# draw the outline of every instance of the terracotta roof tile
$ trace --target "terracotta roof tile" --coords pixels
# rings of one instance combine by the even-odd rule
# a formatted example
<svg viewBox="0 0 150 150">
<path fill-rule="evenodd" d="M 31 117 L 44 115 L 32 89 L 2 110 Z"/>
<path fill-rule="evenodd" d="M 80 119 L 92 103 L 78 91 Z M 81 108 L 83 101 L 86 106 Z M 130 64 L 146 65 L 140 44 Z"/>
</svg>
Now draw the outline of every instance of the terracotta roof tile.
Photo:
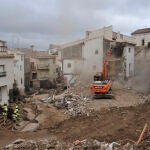
<svg viewBox="0 0 150 150">
<path fill-rule="evenodd" d="M 0 58 L 13 58 L 15 56 L 12 54 L 4 53 L 0 52 Z"/>
<path fill-rule="evenodd" d="M 52 55 L 47 52 L 49 51 L 36 51 L 35 54 L 37 58 L 56 58 L 56 55 Z"/>
<path fill-rule="evenodd" d="M 132 33 L 131 34 L 131 35 L 144 33 L 150 33 L 150 28 L 145 28 L 143 29 L 139 29 L 135 31 Z"/>
</svg>

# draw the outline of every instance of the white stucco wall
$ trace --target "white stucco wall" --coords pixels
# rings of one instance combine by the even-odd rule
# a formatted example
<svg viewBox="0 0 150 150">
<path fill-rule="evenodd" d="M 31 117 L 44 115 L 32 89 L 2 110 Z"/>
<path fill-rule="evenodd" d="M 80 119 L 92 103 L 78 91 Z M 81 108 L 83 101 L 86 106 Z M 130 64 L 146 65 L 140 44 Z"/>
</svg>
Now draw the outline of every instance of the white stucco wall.
<svg viewBox="0 0 150 150">
<path fill-rule="evenodd" d="M 124 50 L 124 55 L 125 59 L 126 63 L 125 61 L 126 65 L 126 74 L 125 72 L 126 76 L 126 77 L 130 77 L 134 75 L 134 46 L 131 46 L 129 45 L 125 47 Z"/>
<path fill-rule="evenodd" d="M 131 36 L 123 35 L 123 40 L 128 42 L 135 43 L 136 43 L 136 38 Z"/>
<path fill-rule="evenodd" d="M 64 74 L 68 73 L 66 74 L 74 73 L 74 68 L 75 70 L 74 64 L 74 60 L 69 59 L 65 59 L 63 62 L 63 70 Z M 70 66 L 72 67 L 68 67 L 68 64 L 72 65 Z"/>
<path fill-rule="evenodd" d="M 6 76 L 2 77 L 0 77 L 0 86 L 2 90 L 1 93 L 2 91 L 1 95 L 2 93 L 2 102 L 1 100 L 0 104 L 8 103 L 9 95 L 9 89 L 12 89 L 13 88 L 14 78 L 14 65 L 13 58 L 0 58 L 0 65 L 4 65 L 5 67 Z"/>
<path fill-rule="evenodd" d="M 18 87 L 20 91 L 24 91 L 24 54 L 20 53 L 17 53 L 17 52 L 13 55 L 15 56 L 14 69 L 14 77 L 16 81 Z"/>
<path fill-rule="evenodd" d="M 109 27 L 105 27 L 98 30 L 92 31 L 89 32 L 89 37 L 88 38 L 90 39 L 98 37 L 102 37 L 103 36 L 105 38 L 112 40 L 112 34 L 113 34 L 112 30 L 112 26 L 107 26 Z"/>
<path fill-rule="evenodd" d="M 142 46 L 142 39 L 144 39 L 144 46 L 147 46 L 148 44 L 149 41 L 150 43 L 150 33 L 143 33 L 139 34 L 136 34 L 132 36 L 136 39 L 135 40 L 137 45 L 135 46 Z"/>
<path fill-rule="evenodd" d="M 102 71 L 103 63 L 103 38 L 101 37 L 102 38 L 97 38 L 89 40 L 86 41 L 84 46 L 83 49 L 84 65 L 83 63 L 84 68 L 83 66 L 83 71 L 82 71 L 84 75 L 88 77 L 89 75 L 89 77 L 93 76 L 96 72 L 100 72 Z M 95 54 L 95 51 L 98 50 L 98 54 Z"/>
</svg>

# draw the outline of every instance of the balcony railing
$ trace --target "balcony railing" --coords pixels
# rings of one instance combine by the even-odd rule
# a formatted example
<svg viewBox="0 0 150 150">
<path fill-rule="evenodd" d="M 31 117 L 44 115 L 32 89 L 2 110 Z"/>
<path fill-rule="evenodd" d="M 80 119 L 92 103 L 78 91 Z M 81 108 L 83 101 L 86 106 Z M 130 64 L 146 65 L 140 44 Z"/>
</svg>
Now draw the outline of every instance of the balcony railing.
<svg viewBox="0 0 150 150">
<path fill-rule="evenodd" d="M 5 77 L 6 76 L 6 72 L 0 72 L 0 77 Z"/>
<path fill-rule="evenodd" d="M 42 70 L 49 70 L 49 65 L 43 65 L 39 64 L 41 65 L 37 65 L 37 69 Z"/>
</svg>

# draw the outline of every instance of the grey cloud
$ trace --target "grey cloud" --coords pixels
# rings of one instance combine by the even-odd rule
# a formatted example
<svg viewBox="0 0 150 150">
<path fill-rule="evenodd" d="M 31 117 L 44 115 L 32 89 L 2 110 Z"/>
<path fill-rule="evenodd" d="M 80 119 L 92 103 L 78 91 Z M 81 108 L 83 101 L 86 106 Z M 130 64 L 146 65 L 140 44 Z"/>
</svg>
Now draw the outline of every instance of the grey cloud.
<svg viewBox="0 0 150 150">
<path fill-rule="evenodd" d="M 0 8 L 0 38 L 8 41 L 9 46 L 28 46 L 32 44 L 35 44 L 37 48 L 43 48 L 47 49 L 49 44 L 52 43 L 66 42 L 84 37 L 85 31 L 88 30 L 92 30 L 106 26 L 112 25 L 116 31 L 120 31 L 124 33 L 129 34 L 138 28 L 142 28 L 150 24 L 150 20 L 147 15 L 150 14 L 150 1 L 146 0 L 97 0 L 25 0 L 0 0 L 1 3 Z"/>
</svg>

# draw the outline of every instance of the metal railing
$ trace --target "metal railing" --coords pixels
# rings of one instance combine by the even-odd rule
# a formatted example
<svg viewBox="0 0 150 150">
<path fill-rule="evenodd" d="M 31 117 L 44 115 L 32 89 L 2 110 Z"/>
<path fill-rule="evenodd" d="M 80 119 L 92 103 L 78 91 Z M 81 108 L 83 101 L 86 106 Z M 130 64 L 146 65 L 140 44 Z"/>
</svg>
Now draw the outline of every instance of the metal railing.
<svg viewBox="0 0 150 150">
<path fill-rule="evenodd" d="M 44 69 L 49 70 L 49 65 L 40 65 L 42 64 L 39 65 L 38 63 L 37 68 L 38 69 Z"/>
</svg>

